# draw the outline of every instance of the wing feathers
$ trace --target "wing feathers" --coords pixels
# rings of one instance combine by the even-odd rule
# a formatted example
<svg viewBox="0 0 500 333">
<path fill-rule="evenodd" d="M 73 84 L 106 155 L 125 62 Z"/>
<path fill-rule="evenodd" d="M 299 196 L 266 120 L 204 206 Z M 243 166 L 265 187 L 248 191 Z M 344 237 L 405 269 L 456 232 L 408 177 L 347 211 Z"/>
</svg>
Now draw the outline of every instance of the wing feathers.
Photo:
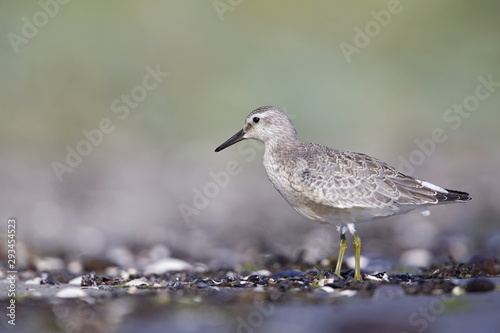
<svg viewBox="0 0 500 333">
<path fill-rule="evenodd" d="M 293 164 L 290 169 L 299 171 L 289 177 L 290 184 L 293 188 L 313 195 L 307 198 L 319 204 L 340 208 L 360 207 L 365 208 L 381 208 L 393 205 L 424 205 L 470 200 L 468 193 L 444 189 L 427 182 L 405 175 L 383 162 L 367 155 L 332 149 L 321 145 L 306 143 L 302 154 L 294 154 L 291 163 Z"/>
</svg>

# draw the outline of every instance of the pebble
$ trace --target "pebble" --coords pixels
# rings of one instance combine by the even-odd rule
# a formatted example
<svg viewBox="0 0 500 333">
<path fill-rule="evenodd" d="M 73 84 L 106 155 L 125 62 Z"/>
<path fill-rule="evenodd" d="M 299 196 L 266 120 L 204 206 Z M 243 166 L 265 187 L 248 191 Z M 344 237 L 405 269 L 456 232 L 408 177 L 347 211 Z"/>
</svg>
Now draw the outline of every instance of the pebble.
<svg viewBox="0 0 500 333">
<path fill-rule="evenodd" d="M 73 287 L 68 287 L 70 288 L 65 288 L 56 293 L 56 297 L 63 298 L 83 298 L 87 297 L 87 293 L 83 290 L 79 288 Z"/>
<path fill-rule="evenodd" d="M 130 268 L 125 271 L 124 270 L 120 271 L 120 277 L 125 280 L 128 280 L 140 277 L 141 275 L 139 271 L 137 269 L 133 268 Z"/>
<path fill-rule="evenodd" d="M 303 275 L 303 273 L 299 271 L 289 270 L 285 270 L 287 271 L 282 271 L 271 275 L 270 278 L 276 279 L 281 278 L 285 278 L 298 277 Z"/>
<path fill-rule="evenodd" d="M 160 283 L 155 281 L 151 286 L 151 287 L 156 288 L 161 288 L 163 287 Z"/>
<path fill-rule="evenodd" d="M 51 286 L 59 284 L 59 283 L 51 281 L 52 280 L 43 279 L 40 281 L 40 285 L 51 285 Z"/>
<path fill-rule="evenodd" d="M 71 285 L 76 285 L 81 286 L 82 278 L 82 276 L 79 276 L 74 278 L 68 282 Z"/>
<path fill-rule="evenodd" d="M 125 286 L 134 287 L 148 287 L 149 285 L 149 283 L 148 283 L 142 279 L 135 279 L 126 283 Z"/>
<path fill-rule="evenodd" d="M 433 257 L 431 252 L 425 249 L 415 248 L 417 249 L 412 249 L 405 251 L 401 254 L 400 260 L 401 264 L 405 266 L 416 267 L 425 267 L 429 266 Z"/>
<path fill-rule="evenodd" d="M 328 283 L 327 286 L 334 288 L 344 288 L 346 284 L 347 283 L 343 280 L 340 279 L 333 282 Z"/>
<path fill-rule="evenodd" d="M 259 270 L 252 272 L 252 275 L 255 275 L 266 276 L 266 277 L 271 275 L 272 274 L 269 270 L 263 269 L 264 270 Z"/>
<path fill-rule="evenodd" d="M 144 272 L 146 275 L 151 274 L 155 274 L 160 275 L 164 274 L 168 272 L 181 271 L 189 271 L 192 269 L 192 265 L 185 261 L 180 259 L 172 258 L 163 258 L 153 263 L 149 264 L 144 267 Z"/>
<path fill-rule="evenodd" d="M 477 278 L 469 280 L 465 286 L 465 290 L 468 292 L 486 292 L 495 289 L 495 284 L 487 279 L 488 278 Z"/>
<path fill-rule="evenodd" d="M 335 289 L 329 286 L 324 286 L 318 289 L 324 292 L 331 293 L 335 291 Z"/>
<path fill-rule="evenodd" d="M 327 278 L 329 279 L 321 279 L 318 281 L 318 285 L 321 287 L 325 286 L 326 284 L 330 284 L 335 282 L 335 279 L 331 278 Z"/>
<path fill-rule="evenodd" d="M 54 282 L 61 283 L 68 283 L 70 279 L 70 276 L 65 271 L 59 271 L 61 270 L 56 271 L 50 271 L 46 279 Z"/>
<path fill-rule="evenodd" d="M 129 267 L 134 265 L 135 261 L 135 259 L 133 253 L 128 249 L 124 247 L 118 246 L 116 247 L 111 247 L 108 251 L 107 249 L 106 254 L 107 258 L 121 267 Z"/>
<path fill-rule="evenodd" d="M 324 278 L 329 279 L 333 279 L 337 280 L 341 278 L 339 277 L 332 271 L 327 271 L 323 273 Z"/>
<path fill-rule="evenodd" d="M 309 271 L 305 273 L 304 272 L 303 278 L 309 280 L 313 280 L 317 279 L 318 275 L 318 272 L 313 270 L 311 270 Z"/>
<path fill-rule="evenodd" d="M 196 263 L 193 265 L 193 269 L 194 273 L 200 274 L 208 272 L 208 266 L 206 264 L 200 263 Z"/>
<path fill-rule="evenodd" d="M 338 293 L 339 296 L 351 297 L 355 296 L 358 292 L 359 291 L 353 290 L 343 290 Z"/>
<path fill-rule="evenodd" d="M 255 274 L 253 275 L 251 275 L 246 278 L 246 281 L 257 283 L 257 282 L 261 282 L 263 280 L 263 276 Z"/>
<path fill-rule="evenodd" d="M 333 288 L 341 288 L 345 286 L 345 280 L 339 277 L 331 271 L 327 271 L 323 273 L 324 278 L 323 279 L 319 279 L 318 284 L 320 286 L 327 286 Z"/>
<path fill-rule="evenodd" d="M 366 274 L 365 273 L 364 278 L 367 280 L 379 282 L 389 282 L 389 278 L 385 271 L 384 273 Z"/>
<path fill-rule="evenodd" d="M 365 256 L 361 255 L 360 258 L 360 267 L 361 269 L 365 269 L 368 265 L 370 261 L 370 259 Z M 348 267 L 354 269 L 355 267 L 355 258 L 354 256 L 350 256 L 345 259 L 345 263 L 346 263 Z"/>
<path fill-rule="evenodd" d="M 150 249 L 149 254 L 151 260 L 156 261 L 160 260 L 161 259 L 169 258 L 171 254 L 171 252 L 169 248 L 162 244 L 157 244 Z"/>
<path fill-rule="evenodd" d="M 499 275 L 500 273 L 500 260 L 497 258 L 493 256 L 489 255 L 475 255 L 469 260 L 468 264 L 473 265 L 478 269 L 490 275 Z"/>
<path fill-rule="evenodd" d="M 61 258 L 49 257 L 44 257 L 42 258 L 37 258 L 34 263 L 36 267 L 39 271 L 50 271 L 63 270 L 65 265 L 63 260 Z"/>
<path fill-rule="evenodd" d="M 320 261 L 320 265 L 323 266 L 327 267 L 331 265 L 331 260 L 327 258 L 325 258 Z"/>
<path fill-rule="evenodd" d="M 456 286 L 452 289 L 451 294 L 454 296 L 460 296 L 464 294 L 465 293 L 465 289 L 459 286 Z"/>
<path fill-rule="evenodd" d="M 74 260 L 67 264 L 67 268 L 70 273 L 73 274 L 83 274 L 84 272 L 82 263 L 78 261 Z"/>
</svg>

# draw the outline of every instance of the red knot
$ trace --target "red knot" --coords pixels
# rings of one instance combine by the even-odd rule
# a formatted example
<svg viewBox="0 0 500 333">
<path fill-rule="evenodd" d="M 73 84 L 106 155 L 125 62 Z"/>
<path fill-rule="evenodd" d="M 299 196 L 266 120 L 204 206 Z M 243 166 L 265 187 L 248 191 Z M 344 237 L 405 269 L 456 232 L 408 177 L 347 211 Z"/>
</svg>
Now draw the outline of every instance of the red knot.
<svg viewBox="0 0 500 333">
<path fill-rule="evenodd" d="M 335 225 L 340 234 L 339 252 L 335 273 L 341 278 L 341 267 L 347 244 L 345 234 L 348 229 L 353 236 L 353 246 L 355 254 L 355 280 L 361 280 L 360 267 L 360 253 L 361 241 L 355 229 L 357 223 L 371 221 L 416 210 L 425 216 L 431 214 L 427 206 L 458 202 L 465 202 L 471 199 L 468 193 L 447 189 L 413 177 L 405 175 L 382 161 L 364 154 L 334 149 L 315 143 L 299 142 L 293 123 L 281 109 L 273 106 L 264 106 L 253 111 L 246 117 L 244 128 L 214 150 L 217 152 L 244 139 L 254 139 L 264 143 L 265 149 L 263 161 L 267 176 L 276 189 L 283 197 L 300 215 L 317 223 Z"/>
</svg>

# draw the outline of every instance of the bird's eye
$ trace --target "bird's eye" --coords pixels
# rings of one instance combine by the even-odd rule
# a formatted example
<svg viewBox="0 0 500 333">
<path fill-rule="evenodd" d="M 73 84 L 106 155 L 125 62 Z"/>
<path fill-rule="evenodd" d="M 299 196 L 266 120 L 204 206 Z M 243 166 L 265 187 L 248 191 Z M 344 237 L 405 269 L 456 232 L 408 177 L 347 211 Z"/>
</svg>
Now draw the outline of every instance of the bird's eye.
<svg viewBox="0 0 500 333">
<path fill-rule="evenodd" d="M 260 118 L 258 117 L 254 117 L 253 120 L 254 123 L 258 123 L 260 120 Z"/>
</svg>

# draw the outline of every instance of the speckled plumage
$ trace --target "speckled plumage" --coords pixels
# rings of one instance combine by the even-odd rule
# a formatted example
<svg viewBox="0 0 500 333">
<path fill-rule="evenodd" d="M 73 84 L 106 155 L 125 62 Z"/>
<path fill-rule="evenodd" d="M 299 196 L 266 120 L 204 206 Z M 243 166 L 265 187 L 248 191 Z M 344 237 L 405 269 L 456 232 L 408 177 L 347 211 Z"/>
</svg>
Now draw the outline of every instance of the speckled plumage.
<svg viewBox="0 0 500 333">
<path fill-rule="evenodd" d="M 464 202 L 471 199 L 467 193 L 445 189 L 436 185 L 402 174 L 394 168 L 377 159 L 364 154 L 333 149 L 319 144 L 302 142 L 298 140 L 294 125 L 283 111 L 276 107 L 266 106 L 252 111 L 247 118 L 243 129 L 216 149 L 217 152 L 243 139 L 257 139 L 265 144 L 264 161 L 266 172 L 272 184 L 291 206 L 301 215 L 316 222 L 335 225 L 342 235 L 348 230 L 355 235 L 354 223 L 370 221 L 393 215 L 406 213 L 416 209 L 425 215 L 430 214 L 427 206 L 453 202 Z"/>
</svg>

